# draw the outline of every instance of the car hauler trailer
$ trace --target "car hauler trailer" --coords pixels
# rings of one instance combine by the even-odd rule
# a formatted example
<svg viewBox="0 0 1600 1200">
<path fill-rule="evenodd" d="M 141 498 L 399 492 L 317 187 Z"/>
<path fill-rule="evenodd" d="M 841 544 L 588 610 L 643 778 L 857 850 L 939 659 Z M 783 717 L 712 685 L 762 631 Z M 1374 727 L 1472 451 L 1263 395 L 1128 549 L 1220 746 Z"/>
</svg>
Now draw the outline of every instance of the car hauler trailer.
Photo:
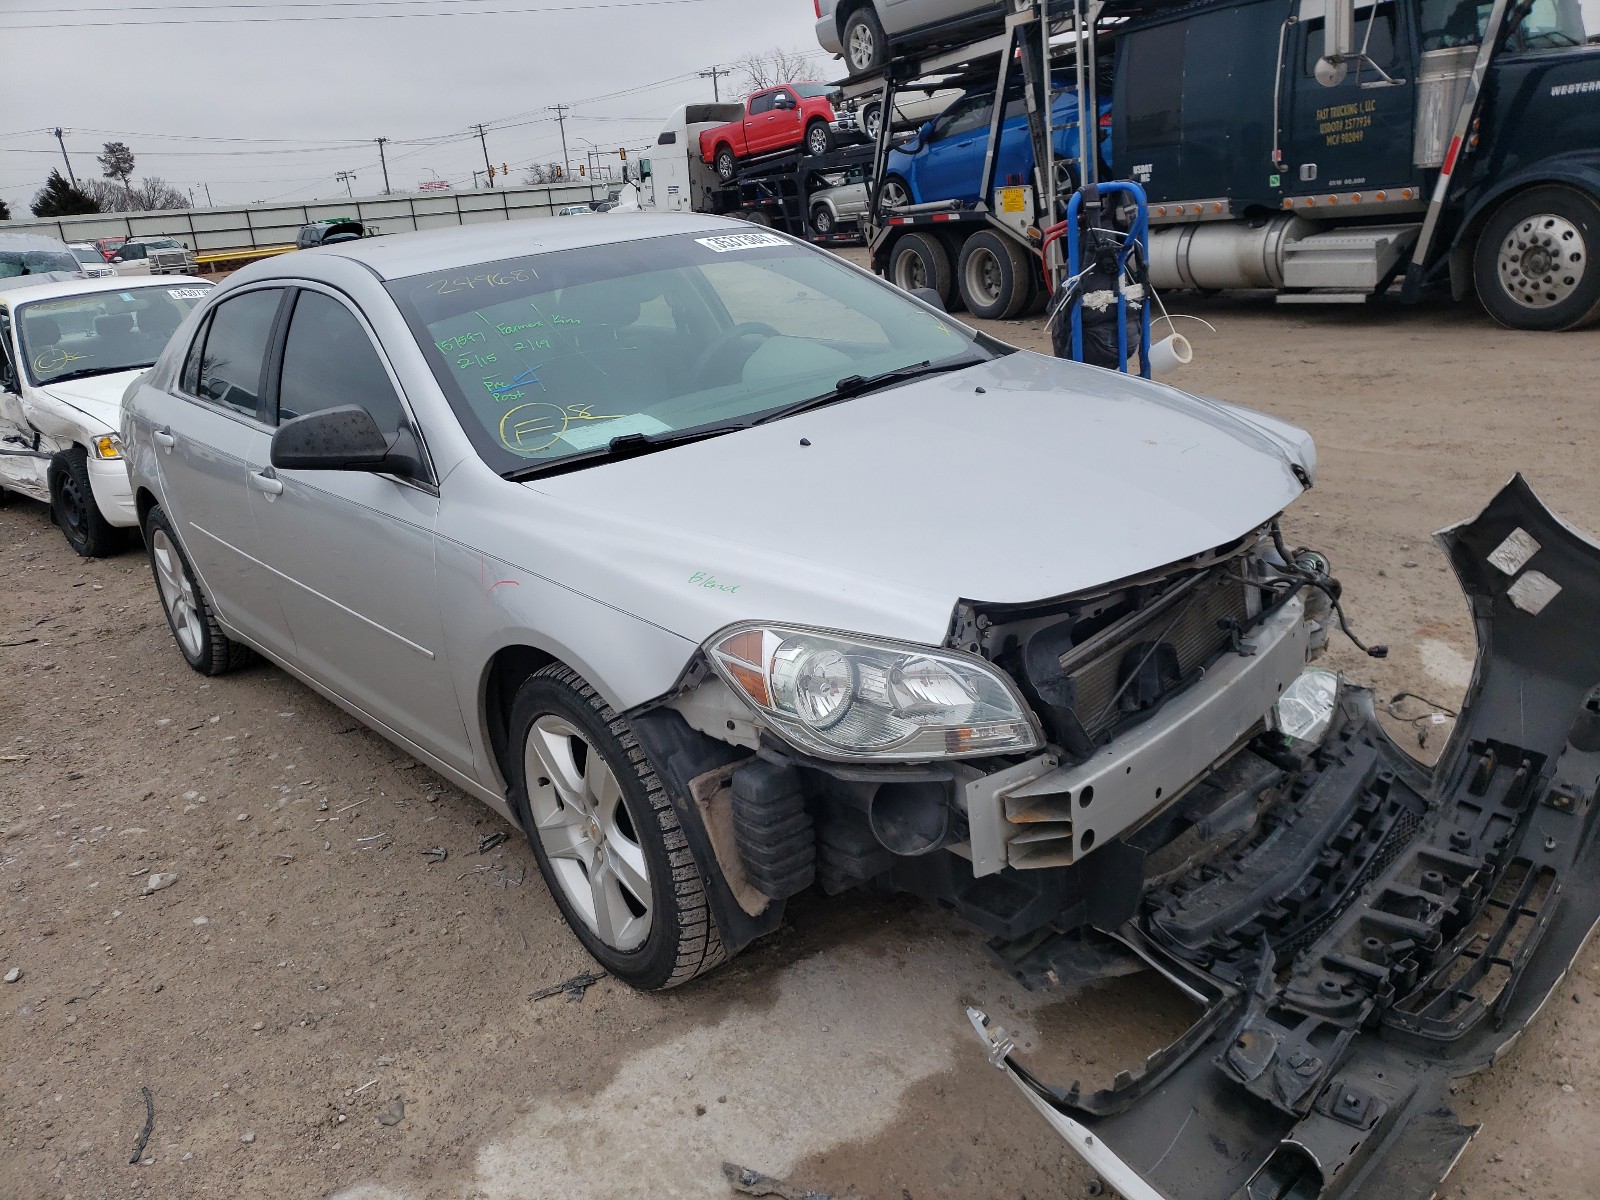
<svg viewBox="0 0 1600 1200">
<path fill-rule="evenodd" d="M 1150 200 L 1150 282 L 1159 288 L 1269 289 L 1283 302 L 1363 302 L 1403 276 L 1402 298 L 1413 300 L 1446 287 L 1457 300 L 1475 290 L 1495 320 L 1518 329 L 1572 330 L 1600 314 L 1600 46 L 1586 44 L 1577 0 L 1123 0 L 1076 4 L 1063 0 L 1013 0 L 1004 35 L 889 62 L 881 72 L 842 84 L 849 98 L 875 93 L 889 105 L 897 89 L 943 72 L 971 74 L 982 63 L 1024 67 L 1037 163 L 1048 162 L 1047 107 L 1039 103 L 1043 57 L 1081 22 L 1085 49 L 1080 111 L 1092 112 L 1099 51 L 1110 59 L 1116 175 L 1142 183 Z M 975 208 L 937 201 L 886 210 L 881 192 L 869 232 L 876 266 L 902 285 L 981 282 L 983 267 L 1014 265 L 968 252 L 977 233 L 1010 235 L 1004 249 L 1037 246 L 1055 174 L 1036 169 L 1028 198 L 994 180 L 992 148 Z M 983 315 L 1014 315 L 1026 302 L 1003 287 L 1005 304 L 985 305 Z M 889 137 L 880 133 L 874 180 L 883 181 Z"/>
<path fill-rule="evenodd" d="M 701 159 L 699 133 L 738 118 L 741 105 L 706 104 L 681 106 L 666 123 L 643 168 L 658 211 L 693 212 L 734 216 L 820 243 L 844 242 L 860 237 L 856 229 L 838 226 L 824 235 L 810 225 L 811 196 L 826 186 L 826 179 L 869 165 L 873 147 L 863 145 L 835 148 L 822 155 L 793 151 L 737 162 L 732 178 L 724 181 L 715 168 Z"/>
</svg>

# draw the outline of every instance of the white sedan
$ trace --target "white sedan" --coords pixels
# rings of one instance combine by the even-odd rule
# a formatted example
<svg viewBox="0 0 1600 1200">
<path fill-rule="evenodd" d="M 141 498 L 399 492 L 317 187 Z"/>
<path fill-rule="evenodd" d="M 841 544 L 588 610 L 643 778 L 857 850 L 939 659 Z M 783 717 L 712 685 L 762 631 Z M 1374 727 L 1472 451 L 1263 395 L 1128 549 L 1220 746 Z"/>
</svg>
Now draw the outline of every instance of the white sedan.
<svg viewBox="0 0 1600 1200">
<path fill-rule="evenodd" d="M 171 335 L 212 285 L 197 278 L 180 277 L 128 279 L 112 277 L 40 284 L 0 291 L 0 491 L 13 491 L 51 505 L 56 522 L 75 551 L 88 558 L 119 549 L 137 522 L 119 435 L 121 396 L 131 381 L 154 362 Z"/>
</svg>

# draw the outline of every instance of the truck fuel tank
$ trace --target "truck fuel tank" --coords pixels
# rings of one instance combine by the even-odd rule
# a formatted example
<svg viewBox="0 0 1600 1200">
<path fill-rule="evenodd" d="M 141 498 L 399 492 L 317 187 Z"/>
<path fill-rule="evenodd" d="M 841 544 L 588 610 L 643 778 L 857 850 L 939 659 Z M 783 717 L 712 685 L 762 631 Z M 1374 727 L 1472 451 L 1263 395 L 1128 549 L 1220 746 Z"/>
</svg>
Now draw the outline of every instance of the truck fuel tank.
<svg viewBox="0 0 1600 1200">
<path fill-rule="evenodd" d="M 1314 233 L 1318 227 L 1306 219 L 1290 214 L 1278 214 L 1259 224 L 1236 221 L 1203 222 L 1152 229 L 1149 239 L 1150 281 L 1157 289 L 1178 288 L 1227 289 L 1277 289 L 1283 286 L 1287 243 Z"/>
</svg>

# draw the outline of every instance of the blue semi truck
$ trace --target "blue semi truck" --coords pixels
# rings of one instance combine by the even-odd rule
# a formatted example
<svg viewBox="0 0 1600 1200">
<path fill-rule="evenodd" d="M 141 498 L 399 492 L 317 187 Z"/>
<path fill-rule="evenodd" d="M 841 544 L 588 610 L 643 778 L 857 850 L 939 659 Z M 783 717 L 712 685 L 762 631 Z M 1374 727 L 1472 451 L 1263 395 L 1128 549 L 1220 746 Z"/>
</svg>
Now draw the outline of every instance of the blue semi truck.
<svg viewBox="0 0 1600 1200">
<path fill-rule="evenodd" d="M 1515 328 L 1566 331 L 1600 320 L 1600 47 L 1587 40 L 1578 0 L 1011 0 L 1010 10 L 985 38 L 892 59 L 880 72 L 842 84 L 848 96 L 878 95 L 887 104 L 898 90 L 1019 71 L 1037 78 L 1082 54 L 1085 102 L 1111 94 L 1117 176 L 1141 182 L 1150 200 L 1150 280 L 1157 288 L 1270 289 L 1285 303 L 1363 302 L 1399 283 L 1405 298 L 1476 293 L 1495 320 Z M 950 301 L 961 294 L 957 273 L 968 239 L 985 230 L 1035 253 L 1028 272 L 1037 275 L 1040 234 L 1061 212 L 1060 180 L 1039 169 L 1029 181 L 997 179 L 986 160 L 977 205 L 938 203 L 876 208 L 870 233 L 877 267 L 899 282 L 944 284 Z M 1021 294 L 996 306 L 1010 316 L 1027 306 Z M 1028 185 L 1026 220 L 1017 210 L 1018 183 Z M 1045 135 L 1043 106 L 1035 106 L 1035 137 Z M 1015 287 L 1037 289 L 1038 280 L 1020 275 Z M 1050 161 L 1042 141 L 1035 161 Z"/>
</svg>

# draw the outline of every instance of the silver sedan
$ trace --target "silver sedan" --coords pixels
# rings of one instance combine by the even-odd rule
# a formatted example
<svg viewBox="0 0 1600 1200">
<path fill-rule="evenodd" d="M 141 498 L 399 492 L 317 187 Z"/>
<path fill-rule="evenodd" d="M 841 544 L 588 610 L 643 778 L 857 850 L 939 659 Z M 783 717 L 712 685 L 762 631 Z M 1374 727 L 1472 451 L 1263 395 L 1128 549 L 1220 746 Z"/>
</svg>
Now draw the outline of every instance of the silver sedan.
<svg viewBox="0 0 1600 1200">
<path fill-rule="evenodd" d="M 179 330 L 124 398 L 123 427 L 135 503 L 176 647 L 195 670 L 212 676 L 264 655 L 528 831 L 541 870 L 568 921 L 595 958 L 636 987 L 681 984 L 775 928 L 787 899 L 814 882 L 836 890 L 891 880 L 981 918 L 975 876 L 1003 874 L 1030 922 L 1063 917 L 1059 871 L 1157 809 L 1139 773 L 1099 784 L 1105 797 L 1062 843 L 1008 815 L 1007 787 L 1061 775 L 1066 732 L 1109 740 L 1142 720 L 1136 747 L 1155 741 L 1174 796 L 1179 770 L 1192 776 L 1259 723 L 1303 666 L 1309 634 L 1292 592 L 1245 632 L 1201 622 L 1170 662 L 1141 676 L 1136 706 L 1103 680 L 1183 596 L 1245 620 L 1249 588 L 1274 591 L 1263 527 L 1300 492 L 1315 466 L 1308 438 L 1290 426 L 1171 390 L 1013 350 L 809 244 L 720 218 L 613 213 L 605 223 L 542 219 L 361 240 L 262 261 L 232 275 Z M 1093 612 L 1099 634 L 1081 653 L 1081 721 L 1040 702 L 1016 638 Z M 1034 783 L 1036 803 L 1059 800 L 1056 784 Z"/>
</svg>

